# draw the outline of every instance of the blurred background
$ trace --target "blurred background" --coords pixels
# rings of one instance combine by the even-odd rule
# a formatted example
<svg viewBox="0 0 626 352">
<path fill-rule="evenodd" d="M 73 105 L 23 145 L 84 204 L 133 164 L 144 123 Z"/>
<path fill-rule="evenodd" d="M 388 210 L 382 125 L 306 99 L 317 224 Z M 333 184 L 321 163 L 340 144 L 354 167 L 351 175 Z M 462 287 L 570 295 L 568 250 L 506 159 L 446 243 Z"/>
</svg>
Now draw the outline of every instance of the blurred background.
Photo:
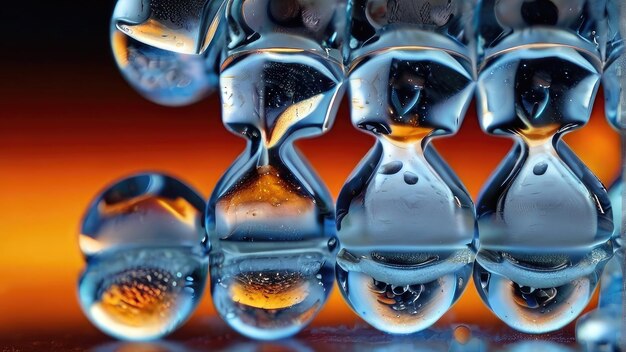
<svg viewBox="0 0 626 352">
<path fill-rule="evenodd" d="M 244 140 L 228 133 L 221 124 L 218 95 L 183 109 L 160 107 L 143 99 L 129 87 L 118 72 L 110 51 L 108 34 L 109 20 L 115 1 L 101 0 L 85 3 L 68 1 L 10 2 L 1 6 L 0 28 L 4 34 L 0 56 L 0 340 L 64 334 L 69 331 L 107 341 L 82 315 L 76 299 L 76 282 L 84 263 L 77 244 L 79 224 L 84 211 L 94 195 L 116 179 L 140 171 L 162 171 L 178 177 L 192 186 L 207 198 L 221 175 L 244 148 Z M 512 146 L 509 140 L 485 135 L 479 130 L 473 104 L 458 135 L 436 141 L 435 145 L 464 182 L 475 199 L 490 174 Z M 298 142 L 299 146 L 335 196 L 352 170 L 373 144 L 373 138 L 354 129 L 350 124 L 347 106 L 344 102 L 331 132 L 319 138 Z M 565 139 L 607 187 L 618 175 L 620 146 L 619 136 L 605 123 L 601 93 L 590 123 L 584 128 L 569 134 Z M 479 299 L 472 284 L 463 297 L 439 324 L 464 323 L 497 329 L 502 326 Z M 359 322 L 335 289 L 331 299 L 314 322 L 314 326 L 351 326 Z M 192 320 L 180 332 L 191 335 L 206 328 L 206 320 L 217 321 L 208 291 Z"/>
</svg>

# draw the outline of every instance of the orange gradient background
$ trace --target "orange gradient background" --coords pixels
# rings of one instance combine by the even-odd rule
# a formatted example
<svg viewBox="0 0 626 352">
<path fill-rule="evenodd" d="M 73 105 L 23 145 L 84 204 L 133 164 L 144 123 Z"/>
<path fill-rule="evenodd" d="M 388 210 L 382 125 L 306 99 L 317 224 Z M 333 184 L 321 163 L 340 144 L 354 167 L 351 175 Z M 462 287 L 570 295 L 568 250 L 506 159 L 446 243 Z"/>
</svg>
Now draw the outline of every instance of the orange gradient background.
<svg viewBox="0 0 626 352">
<path fill-rule="evenodd" d="M 81 66 L 58 63 L 15 63 L 20 70 L 7 70 L 4 80 L 11 83 L 0 87 L 0 335 L 29 330 L 60 331 L 71 329 L 93 329 L 80 311 L 76 296 L 76 283 L 84 263 L 77 244 L 79 226 L 84 210 L 94 196 L 114 180 L 136 172 L 149 170 L 166 172 L 184 180 L 207 198 L 218 179 L 244 147 L 244 140 L 228 133 L 221 124 L 219 99 L 216 95 L 195 105 L 176 109 L 157 106 L 144 100 L 130 89 L 117 72 L 112 60 L 108 56 L 95 63 L 84 62 Z M 512 144 L 509 140 L 485 135 L 480 131 L 472 105 L 459 134 L 438 140 L 434 144 L 463 181 L 475 199 L 489 175 L 505 156 Z M 373 138 L 352 128 L 345 101 L 333 129 L 323 137 L 299 142 L 299 146 L 335 197 L 353 168 L 373 144 Z M 566 140 L 586 163 L 605 184 L 610 185 L 618 174 L 620 146 L 618 135 L 605 123 L 600 94 L 592 118 L 587 126 L 566 136 Z M 494 327 L 501 324 L 481 302 L 473 285 L 469 285 L 463 297 L 439 324 L 458 322 Z M 335 288 L 328 303 L 312 324 L 321 325 L 353 324 L 358 321 Z M 207 290 L 195 316 L 195 320 L 215 313 Z"/>
</svg>

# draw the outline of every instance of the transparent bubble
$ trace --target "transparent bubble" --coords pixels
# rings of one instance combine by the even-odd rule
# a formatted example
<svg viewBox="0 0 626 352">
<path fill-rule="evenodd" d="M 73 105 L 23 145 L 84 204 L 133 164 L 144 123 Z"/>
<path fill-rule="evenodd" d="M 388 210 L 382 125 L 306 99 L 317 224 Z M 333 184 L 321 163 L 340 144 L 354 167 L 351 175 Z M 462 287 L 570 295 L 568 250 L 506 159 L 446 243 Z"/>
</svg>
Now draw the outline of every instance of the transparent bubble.
<svg viewBox="0 0 626 352">
<path fill-rule="evenodd" d="M 195 0 L 176 1 L 168 0 L 149 1 L 143 0 L 119 0 L 114 11 L 110 31 L 112 49 L 120 71 L 131 86 L 146 98 L 158 104 L 174 106 L 191 104 L 205 97 L 215 89 L 218 81 L 219 63 L 224 42 L 223 29 L 223 1 Z"/>
<path fill-rule="evenodd" d="M 559 329 L 575 319 L 589 302 L 604 266 L 614 253 L 611 238 L 613 226 L 611 205 L 605 188 L 566 144 L 560 140 L 564 134 L 588 122 L 599 83 L 602 66 L 601 44 L 596 36 L 605 27 L 597 20 L 601 14 L 592 2 L 547 0 L 525 1 L 487 1 L 483 2 L 479 20 L 481 63 L 478 78 L 478 95 L 477 104 L 481 126 L 487 133 L 510 136 L 515 142 L 515 146 L 482 190 L 477 206 L 480 245 L 474 269 L 474 281 L 482 298 L 498 317 L 513 328 L 528 333 L 542 333 Z"/>
<path fill-rule="evenodd" d="M 139 93 L 147 99 L 162 105 L 173 106 L 187 105 L 196 102 L 209 95 L 216 88 L 218 79 L 215 68 L 212 62 L 202 55 L 194 55 L 182 54 L 164 50 L 142 43 L 115 30 L 111 34 L 114 55 L 120 71 L 129 84 Z"/>
<path fill-rule="evenodd" d="M 471 272 L 471 262 L 474 254 L 469 250 L 452 253 L 441 252 L 433 253 L 426 258 L 410 258 L 424 255 L 424 252 L 402 253 L 400 248 L 395 248 L 395 252 L 387 254 L 377 253 L 371 258 L 356 257 L 346 250 L 342 250 L 337 257 L 336 275 L 341 292 L 352 308 L 358 315 L 375 328 L 389 333 L 400 334 L 409 334 L 428 328 L 444 315 L 462 294 Z M 379 262 L 385 256 L 389 262 Z M 389 261 L 394 257 L 396 261 Z"/>
<path fill-rule="evenodd" d="M 159 338 L 172 332 L 188 319 L 199 301 L 205 286 L 208 268 L 203 222 L 204 202 L 197 193 L 176 179 L 160 174 L 139 174 L 122 180 L 104 190 L 94 201 L 86 213 L 83 223 L 79 243 L 88 263 L 79 281 L 79 301 L 84 312 L 91 322 L 104 332 L 119 339 L 130 340 L 149 340 Z"/>
</svg>

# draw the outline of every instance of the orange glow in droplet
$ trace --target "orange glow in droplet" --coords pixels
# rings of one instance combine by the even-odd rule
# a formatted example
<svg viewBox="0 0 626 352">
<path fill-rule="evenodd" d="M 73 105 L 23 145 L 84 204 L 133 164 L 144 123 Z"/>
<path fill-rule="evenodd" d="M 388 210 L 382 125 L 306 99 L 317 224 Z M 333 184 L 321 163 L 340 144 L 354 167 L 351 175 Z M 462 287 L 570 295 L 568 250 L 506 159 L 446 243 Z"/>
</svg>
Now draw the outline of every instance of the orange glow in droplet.
<svg viewBox="0 0 626 352">
<path fill-rule="evenodd" d="M 310 292 L 309 282 L 298 272 L 248 272 L 250 273 L 239 274 L 230 289 L 231 299 L 235 302 L 251 307 L 269 310 L 283 309 L 288 308 L 300 303 L 306 299 Z"/>
</svg>

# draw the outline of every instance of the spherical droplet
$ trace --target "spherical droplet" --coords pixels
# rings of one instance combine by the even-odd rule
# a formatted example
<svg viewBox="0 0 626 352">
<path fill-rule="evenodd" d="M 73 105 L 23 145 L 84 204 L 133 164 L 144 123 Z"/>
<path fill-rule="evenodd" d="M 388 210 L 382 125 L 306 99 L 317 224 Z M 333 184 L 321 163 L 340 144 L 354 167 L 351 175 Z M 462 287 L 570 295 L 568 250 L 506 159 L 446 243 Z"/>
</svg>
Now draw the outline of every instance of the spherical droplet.
<svg viewBox="0 0 626 352">
<path fill-rule="evenodd" d="M 463 345 L 469 342 L 472 336 L 471 330 L 467 326 L 463 325 L 458 325 L 454 330 L 453 335 L 456 341 Z"/>
</svg>

